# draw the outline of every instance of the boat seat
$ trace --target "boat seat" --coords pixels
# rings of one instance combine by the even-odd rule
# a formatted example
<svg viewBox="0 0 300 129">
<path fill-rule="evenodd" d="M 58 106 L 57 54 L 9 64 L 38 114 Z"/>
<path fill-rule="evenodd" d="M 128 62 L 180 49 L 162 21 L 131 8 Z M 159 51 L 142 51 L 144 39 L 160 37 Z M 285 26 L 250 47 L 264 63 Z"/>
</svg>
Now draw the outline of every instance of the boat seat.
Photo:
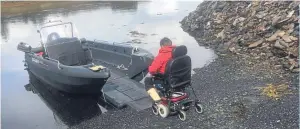
<svg viewBox="0 0 300 129">
<path fill-rule="evenodd" d="M 57 60 L 62 64 L 64 65 L 71 66 L 85 65 L 88 63 L 88 59 L 82 46 L 80 40 L 79 40 L 76 38 L 67 38 L 69 39 L 64 38 L 62 39 L 60 39 L 49 42 L 46 46 L 46 50 L 49 58 Z"/>
<path fill-rule="evenodd" d="M 90 47 L 94 49 L 98 49 L 95 51 L 93 51 L 93 56 L 95 59 L 99 59 L 102 61 L 106 62 L 115 66 L 123 66 L 128 69 L 129 66 L 131 61 L 131 56 L 132 48 L 130 47 L 126 47 L 122 46 L 114 45 L 103 43 L 95 43 L 95 45 L 91 46 Z"/>
</svg>

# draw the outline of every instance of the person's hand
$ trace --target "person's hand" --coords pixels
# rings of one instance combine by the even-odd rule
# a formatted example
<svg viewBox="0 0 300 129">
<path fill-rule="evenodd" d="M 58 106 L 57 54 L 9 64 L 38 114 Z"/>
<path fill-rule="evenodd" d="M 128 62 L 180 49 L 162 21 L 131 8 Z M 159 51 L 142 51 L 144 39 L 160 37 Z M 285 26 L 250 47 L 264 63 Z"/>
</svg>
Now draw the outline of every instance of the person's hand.
<svg viewBox="0 0 300 129">
<path fill-rule="evenodd" d="M 149 73 L 146 73 L 148 74 L 144 77 L 151 77 L 153 76 Z"/>
</svg>

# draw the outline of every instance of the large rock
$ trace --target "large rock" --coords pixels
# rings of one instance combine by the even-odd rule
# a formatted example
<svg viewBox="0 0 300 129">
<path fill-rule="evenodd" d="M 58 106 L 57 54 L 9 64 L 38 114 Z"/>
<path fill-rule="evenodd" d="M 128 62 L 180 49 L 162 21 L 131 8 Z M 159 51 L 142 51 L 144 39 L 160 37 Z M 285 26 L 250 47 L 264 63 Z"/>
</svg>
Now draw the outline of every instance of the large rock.
<svg viewBox="0 0 300 129">
<path fill-rule="evenodd" d="M 282 49 L 282 50 L 286 47 L 282 45 L 279 40 L 277 40 L 274 46 L 275 48 Z"/>
<path fill-rule="evenodd" d="M 254 48 L 263 43 L 263 41 L 265 40 L 261 39 L 255 42 L 250 44 L 249 47 L 250 48 Z"/>
</svg>

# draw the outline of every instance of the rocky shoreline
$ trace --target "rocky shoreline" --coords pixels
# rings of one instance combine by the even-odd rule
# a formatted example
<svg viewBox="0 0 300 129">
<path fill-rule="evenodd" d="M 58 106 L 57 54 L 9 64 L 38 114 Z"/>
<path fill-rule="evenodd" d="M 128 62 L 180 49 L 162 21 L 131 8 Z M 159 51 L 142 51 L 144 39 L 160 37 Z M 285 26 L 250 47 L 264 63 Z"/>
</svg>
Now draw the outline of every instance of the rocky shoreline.
<svg viewBox="0 0 300 129">
<path fill-rule="evenodd" d="M 196 70 L 196 74 L 193 79 L 196 86 L 196 91 L 201 97 L 206 107 L 207 116 L 204 116 L 206 120 L 202 121 L 201 126 L 205 128 L 299 128 L 299 113 L 298 109 L 299 105 L 299 42 L 299 25 L 298 21 L 299 17 L 299 7 L 300 2 L 286 1 L 246 1 L 238 2 L 204 1 L 192 12 L 181 21 L 182 29 L 196 39 L 201 46 L 205 46 L 214 50 L 219 56 L 216 60 L 207 66 Z"/>
<path fill-rule="evenodd" d="M 277 73 L 284 73 L 287 71 L 297 73 L 299 72 L 299 53 L 298 49 L 299 43 L 299 25 L 297 17 L 299 13 L 298 7 L 300 2 L 292 1 L 265 1 L 261 2 L 257 1 L 228 2 L 214 1 L 205 1 L 199 5 L 196 10 L 192 12 L 180 22 L 184 31 L 188 33 L 196 39 L 200 45 L 203 45 L 213 49 L 220 55 L 229 54 L 237 56 L 248 63 L 248 68 L 255 68 L 250 71 L 259 71 L 264 70 Z"/>
</svg>

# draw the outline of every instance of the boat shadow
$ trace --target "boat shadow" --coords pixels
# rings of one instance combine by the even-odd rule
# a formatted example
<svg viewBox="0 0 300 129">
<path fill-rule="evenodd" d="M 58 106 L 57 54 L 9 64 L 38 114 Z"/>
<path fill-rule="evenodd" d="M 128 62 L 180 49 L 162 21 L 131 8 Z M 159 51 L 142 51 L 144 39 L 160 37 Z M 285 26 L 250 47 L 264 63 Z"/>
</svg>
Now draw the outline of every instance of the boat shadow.
<svg viewBox="0 0 300 129">
<path fill-rule="evenodd" d="M 29 76 L 29 81 L 30 83 L 24 86 L 26 90 L 33 93 L 33 94 L 37 94 L 40 98 L 47 106 L 49 108 L 52 110 L 54 119 L 57 124 L 66 126 L 71 127 L 90 119 L 96 117 L 100 115 L 108 110 L 113 110 L 114 108 L 110 105 L 101 99 L 101 95 L 77 95 L 65 93 L 56 89 L 55 89 L 51 86 L 41 81 L 34 75 L 30 72 L 28 70 Z"/>
</svg>

